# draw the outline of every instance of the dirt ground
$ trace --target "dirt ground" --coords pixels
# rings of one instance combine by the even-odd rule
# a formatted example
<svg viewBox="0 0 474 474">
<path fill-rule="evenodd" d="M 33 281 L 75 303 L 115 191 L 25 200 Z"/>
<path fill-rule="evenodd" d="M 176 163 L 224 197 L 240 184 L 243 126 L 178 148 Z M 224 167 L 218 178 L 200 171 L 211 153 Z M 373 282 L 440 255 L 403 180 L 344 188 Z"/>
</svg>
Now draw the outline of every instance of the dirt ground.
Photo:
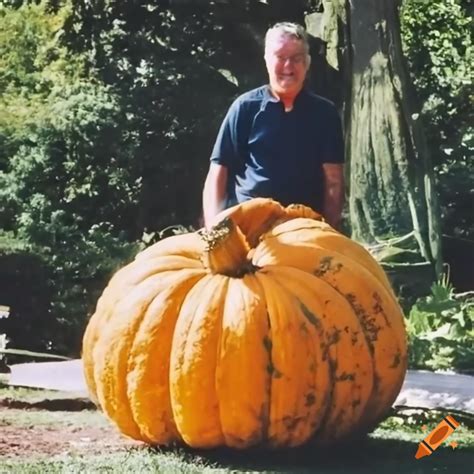
<svg viewBox="0 0 474 474">
<path fill-rule="evenodd" d="M 20 430 L 18 426 L 1 423 L 3 416 L 9 409 L 0 406 L 0 457 L 17 458 L 26 458 L 62 455 L 78 455 L 85 454 L 90 455 L 116 452 L 132 447 L 144 447 L 143 444 L 126 438 L 119 434 L 113 426 L 90 426 L 52 425 L 24 426 Z"/>
</svg>

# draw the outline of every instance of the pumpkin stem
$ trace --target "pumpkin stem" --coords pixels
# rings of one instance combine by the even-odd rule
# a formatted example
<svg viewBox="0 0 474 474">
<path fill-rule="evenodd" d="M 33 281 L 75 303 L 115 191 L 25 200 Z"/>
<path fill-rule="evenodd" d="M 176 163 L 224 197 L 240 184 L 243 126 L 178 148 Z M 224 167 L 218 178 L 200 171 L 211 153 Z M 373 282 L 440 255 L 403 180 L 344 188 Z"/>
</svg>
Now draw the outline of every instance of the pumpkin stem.
<svg viewBox="0 0 474 474">
<path fill-rule="evenodd" d="M 301 204 L 289 204 L 285 209 L 285 216 L 287 219 L 302 218 L 308 218 L 321 221 L 325 221 L 324 220 L 323 216 L 309 207 Z"/>
<path fill-rule="evenodd" d="M 252 265 L 248 258 L 250 247 L 245 235 L 240 228 L 230 217 L 226 217 L 208 230 L 204 229 L 197 231 L 206 244 L 203 256 L 203 263 L 211 272 L 236 277 L 240 277 L 244 274 L 252 270 Z"/>
</svg>

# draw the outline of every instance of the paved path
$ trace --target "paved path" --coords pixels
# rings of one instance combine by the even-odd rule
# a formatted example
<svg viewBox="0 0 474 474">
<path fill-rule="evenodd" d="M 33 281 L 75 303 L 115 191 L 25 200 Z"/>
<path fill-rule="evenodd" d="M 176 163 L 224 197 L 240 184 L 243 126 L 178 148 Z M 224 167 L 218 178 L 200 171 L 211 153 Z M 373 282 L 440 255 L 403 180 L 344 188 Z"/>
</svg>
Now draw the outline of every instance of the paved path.
<svg viewBox="0 0 474 474">
<path fill-rule="evenodd" d="M 413 371 L 409 370 L 406 377 L 401 391 L 395 403 L 397 405 L 417 406 L 431 408 L 449 408 L 474 413 L 474 377 L 465 375 L 454 374 L 436 373 L 424 371 Z"/>
<path fill-rule="evenodd" d="M 421 371 L 413 371 L 409 370 L 400 393 L 394 405 L 402 405 L 418 407 L 455 409 L 474 413 L 474 377 L 465 375 L 453 374 L 444 374 Z M 82 370 L 82 361 L 78 359 L 64 362 L 48 362 L 19 364 L 11 366 L 10 385 L 33 387 L 74 392 L 82 396 L 88 396 Z"/>
<path fill-rule="evenodd" d="M 79 359 L 67 361 L 30 363 L 18 364 L 10 366 L 11 372 L 9 380 L 9 384 L 15 386 L 21 386 L 82 393 L 84 395 L 88 394 L 82 368 L 82 361 Z"/>
</svg>

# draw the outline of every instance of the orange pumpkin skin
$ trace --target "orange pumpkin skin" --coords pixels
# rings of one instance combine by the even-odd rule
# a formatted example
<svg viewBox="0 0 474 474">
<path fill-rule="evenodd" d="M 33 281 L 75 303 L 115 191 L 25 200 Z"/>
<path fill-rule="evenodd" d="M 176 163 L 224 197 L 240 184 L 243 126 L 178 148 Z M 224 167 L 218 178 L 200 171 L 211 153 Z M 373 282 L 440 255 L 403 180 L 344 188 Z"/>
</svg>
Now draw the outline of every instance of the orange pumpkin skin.
<svg viewBox="0 0 474 474">
<path fill-rule="evenodd" d="M 131 263 L 116 273 L 103 293 L 84 335 L 83 358 L 86 381 L 92 398 L 125 435 L 152 444 L 184 443 L 197 448 L 227 446 L 241 449 L 256 446 L 273 448 L 300 445 L 310 440 L 326 444 L 370 430 L 382 419 L 398 395 L 405 375 L 407 359 L 406 337 L 402 313 L 383 270 L 364 248 L 335 231 L 310 209 L 303 206 L 284 207 L 268 199 L 255 199 L 222 212 L 210 230 L 170 237 L 146 249 Z"/>
</svg>

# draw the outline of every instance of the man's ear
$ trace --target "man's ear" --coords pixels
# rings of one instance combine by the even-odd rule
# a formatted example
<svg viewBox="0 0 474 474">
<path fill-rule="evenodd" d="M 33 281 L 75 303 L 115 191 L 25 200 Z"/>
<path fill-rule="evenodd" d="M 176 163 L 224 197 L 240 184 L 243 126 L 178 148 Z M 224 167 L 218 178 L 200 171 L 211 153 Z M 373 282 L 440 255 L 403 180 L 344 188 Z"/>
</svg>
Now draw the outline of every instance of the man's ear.
<svg viewBox="0 0 474 474">
<path fill-rule="evenodd" d="M 267 71 L 269 71 L 268 60 L 268 58 L 266 54 L 264 56 L 264 60 L 265 66 Z"/>
</svg>

